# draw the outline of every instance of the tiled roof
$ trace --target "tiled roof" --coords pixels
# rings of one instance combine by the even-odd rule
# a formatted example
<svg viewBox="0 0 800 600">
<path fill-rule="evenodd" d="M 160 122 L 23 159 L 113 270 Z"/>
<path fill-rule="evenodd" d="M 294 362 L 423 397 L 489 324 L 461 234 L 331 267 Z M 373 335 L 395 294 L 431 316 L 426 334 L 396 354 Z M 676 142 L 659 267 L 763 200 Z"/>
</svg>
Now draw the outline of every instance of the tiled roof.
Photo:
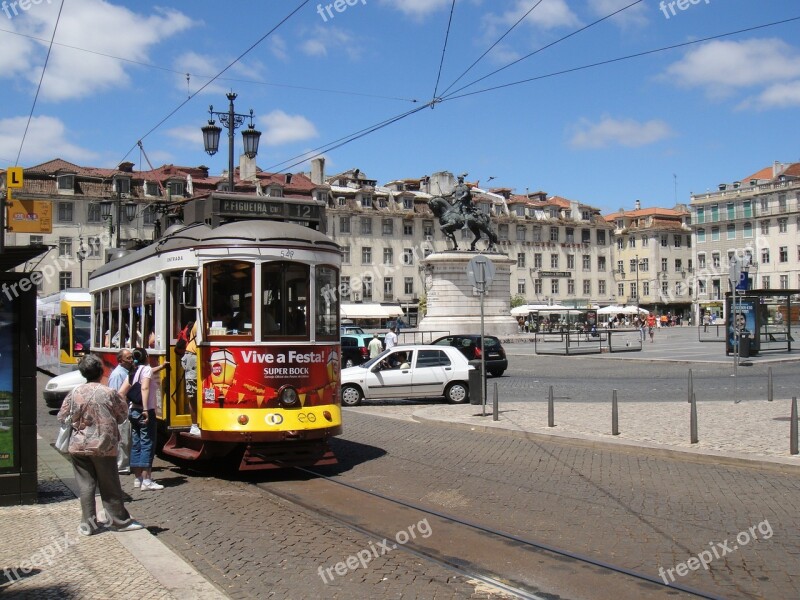
<svg viewBox="0 0 800 600">
<path fill-rule="evenodd" d="M 656 207 L 655 208 L 639 209 L 627 211 L 620 211 L 604 216 L 605 220 L 609 221 L 613 221 L 619 218 L 629 218 L 633 219 L 650 216 L 656 217 L 658 216 L 680 218 L 688 213 L 685 211 L 680 211 L 673 209 L 660 208 Z"/>
<path fill-rule="evenodd" d="M 764 168 L 749 176 L 745 177 L 740 180 L 743 182 L 748 182 L 752 180 L 771 180 L 773 177 L 773 167 L 769 166 Z"/>
</svg>

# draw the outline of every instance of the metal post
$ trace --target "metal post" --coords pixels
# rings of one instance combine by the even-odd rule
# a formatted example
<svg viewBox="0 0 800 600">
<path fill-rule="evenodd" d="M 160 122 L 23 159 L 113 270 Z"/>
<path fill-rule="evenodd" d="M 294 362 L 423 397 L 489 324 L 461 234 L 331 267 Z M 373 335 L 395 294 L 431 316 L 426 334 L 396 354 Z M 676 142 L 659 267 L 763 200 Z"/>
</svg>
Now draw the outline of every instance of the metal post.
<svg viewBox="0 0 800 600">
<path fill-rule="evenodd" d="M 688 393 L 687 402 L 691 403 L 692 398 L 693 394 L 693 378 L 692 369 L 689 369 L 688 376 Z"/>
<path fill-rule="evenodd" d="M 769 402 L 773 401 L 773 378 L 772 369 L 770 366 L 768 369 L 768 382 L 767 399 Z"/>
<path fill-rule="evenodd" d="M 554 420 L 554 401 L 553 386 L 549 386 L 548 407 L 548 427 L 555 427 Z"/>
<path fill-rule="evenodd" d="M 612 399 L 612 435 L 619 435 L 618 412 L 618 404 L 617 391 L 618 390 L 614 389 Z"/>
<path fill-rule="evenodd" d="M 697 417 L 696 398 L 694 394 L 692 394 L 691 408 L 690 421 L 690 443 L 694 444 L 698 442 L 698 428 Z"/>
<path fill-rule="evenodd" d="M 790 436 L 790 455 L 798 455 L 798 421 L 797 400 L 796 396 L 792 398 L 791 413 Z"/>
<path fill-rule="evenodd" d="M 482 416 L 486 416 L 486 402 L 487 390 L 485 362 L 484 339 L 484 298 L 486 290 L 486 279 L 485 262 L 478 262 L 479 270 L 479 279 L 477 282 L 479 285 L 481 322 L 480 326 L 481 360 L 481 383 L 483 391 L 482 412 Z"/>
<path fill-rule="evenodd" d="M 118 196 L 115 202 L 116 202 L 116 248 L 120 248 L 121 238 L 121 206 L 122 202 L 120 197 Z"/>
<path fill-rule="evenodd" d="M 497 382 L 494 382 L 493 408 L 493 421 L 498 421 L 499 417 L 498 394 L 498 386 Z"/>
<path fill-rule="evenodd" d="M 232 92 L 226 95 L 229 100 L 228 127 L 229 157 L 229 192 L 234 192 L 234 138 L 235 122 L 234 101 L 237 96 L 238 95 Z"/>
<path fill-rule="evenodd" d="M 0 193 L 0 253 L 4 253 L 5 243 L 5 238 L 6 224 L 5 220 L 6 216 L 6 198 L 7 192 L 2 192 L 4 193 Z"/>
</svg>

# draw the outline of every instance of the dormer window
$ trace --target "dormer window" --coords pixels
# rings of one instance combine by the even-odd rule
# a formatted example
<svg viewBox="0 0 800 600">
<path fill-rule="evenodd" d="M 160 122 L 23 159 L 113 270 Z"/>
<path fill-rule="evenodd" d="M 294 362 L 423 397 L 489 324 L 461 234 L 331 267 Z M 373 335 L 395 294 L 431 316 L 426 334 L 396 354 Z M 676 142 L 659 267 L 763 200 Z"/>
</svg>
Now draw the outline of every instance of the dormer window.
<svg viewBox="0 0 800 600">
<path fill-rule="evenodd" d="M 185 182 L 183 181 L 169 181 L 167 184 L 167 191 L 170 196 L 184 196 Z"/>
<path fill-rule="evenodd" d="M 64 175 L 57 175 L 57 185 L 58 193 L 63 194 L 74 194 L 75 180 L 75 174 L 68 174 Z"/>
<path fill-rule="evenodd" d="M 372 207 L 372 196 L 368 194 L 363 194 L 361 197 L 361 204 L 363 208 L 368 208 Z"/>
<path fill-rule="evenodd" d="M 386 208 L 388 207 L 388 203 L 386 199 L 385 198 L 381 198 L 378 200 L 378 204 L 379 208 Z"/>
<path fill-rule="evenodd" d="M 408 210 L 412 210 L 413 208 L 413 198 L 408 197 L 404 197 L 403 200 L 403 205 L 404 209 Z"/>
<path fill-rule="evenodd" d="M 271 186 L 268 190 L 268 194 L 269 196 L 278 198 L 283 197 L 283 190 L 281 187 L 275 186 Z"/>
<path fill-rule="evenodd" d="M 147 181 L 144 186 L 146 196 L 160 196 L 160 190 L 157 182 L 153 182 Z"/>
<path fill-rule="evenodd" d="M 115 193 L 129 195 L 131 190 L 131 179 L 127 177 L 116 177 L 113 181 L 113 185 Z"/>
</svg>

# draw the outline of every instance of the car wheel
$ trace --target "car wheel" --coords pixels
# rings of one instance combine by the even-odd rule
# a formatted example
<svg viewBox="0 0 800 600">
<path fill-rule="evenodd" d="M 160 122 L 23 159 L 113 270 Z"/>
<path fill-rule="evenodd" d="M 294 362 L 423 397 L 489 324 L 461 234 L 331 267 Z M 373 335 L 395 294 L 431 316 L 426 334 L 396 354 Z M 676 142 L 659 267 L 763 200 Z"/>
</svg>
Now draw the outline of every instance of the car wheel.
<svg viewBox="0 0 800 600">
<path fill-rule="evenodd" d="M 454 382 L 449 384 L 445 390 L 445 397 L 448 402 L 456 404 L 466 403 L 469 399 L 469 393 L 467 385 L 462 382 Z"/>
<path fill-rule="evenodd" d="M 356 365 L 355 361 L 351 358 L 347 358 L 345 362 L 344 367 L 347 368 L 351 367 L 356 366 Z"/>
<path fill-rule="evenodd" d="M 494 377 L 501 377 L 504 372 L 504 370 L 492 370 L 488 372 Z"/>
<path fill-rule="evenodd" d="M 341 400 L 343 406 L 356 406 L 360 405 L 363 398 L 363 394 L 357 386 L 353 385 L 345 385 L 341 391 Z"/>
</svg>

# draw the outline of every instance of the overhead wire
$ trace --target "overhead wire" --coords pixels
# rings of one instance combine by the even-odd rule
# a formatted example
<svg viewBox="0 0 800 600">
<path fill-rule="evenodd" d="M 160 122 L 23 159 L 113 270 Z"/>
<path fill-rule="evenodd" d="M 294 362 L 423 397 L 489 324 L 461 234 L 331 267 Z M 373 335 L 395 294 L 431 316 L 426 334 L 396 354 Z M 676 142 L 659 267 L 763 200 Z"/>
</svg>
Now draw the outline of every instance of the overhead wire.
<svg viewBox="0 0 800 600">
<path fill-rule="evenodd" d="M 18 166 L 20 157 L 23 149 L 26 138 L 35 109 L 51 53 L 54 39 L 60 22 L 60 18 L 63 10 L 64 0 L 61 1 L 47 53 L 38 85 L 25 128 L 20 144 L 19 149 L 14 166 Z M 4 232 L 0 232 L 0 235 L 4 235 Z"/>
<path fill-rule="evenodd" d="M 456 0 L 452 0 L 450 13 L 444 42 L 434 91 L 432 98 L 435 100 L 437 98 L 438 88 L 441 76 L 443 65 L 453 17 Z"/>
<path fill-rule="evenodd" d="M 770 27 L 784 24 L 800 20 L 800 16 L 790 18 L 733 31 L 686 42 L 671 45 L 610 59 L 529 78 L 461 94 L 456 95 L 457 91 L 443 98 L 442 101 L 457 99 L 528 83 L 560 75 L 566 74 L 636 58 L 705 42 Z"/>
<path fill-rule="evenodd" d="M 633 2 L 615 11 L 571 32 L 570 33 L 543 46 L 534 51 L 511 62 L 453 91 L 447 96 L 451 96 L 480 82 L 531 57 L 572 37 L 587 30 L 592 27 L 642 2 L 644 0 L 634 0 Z"/>
</svg>

